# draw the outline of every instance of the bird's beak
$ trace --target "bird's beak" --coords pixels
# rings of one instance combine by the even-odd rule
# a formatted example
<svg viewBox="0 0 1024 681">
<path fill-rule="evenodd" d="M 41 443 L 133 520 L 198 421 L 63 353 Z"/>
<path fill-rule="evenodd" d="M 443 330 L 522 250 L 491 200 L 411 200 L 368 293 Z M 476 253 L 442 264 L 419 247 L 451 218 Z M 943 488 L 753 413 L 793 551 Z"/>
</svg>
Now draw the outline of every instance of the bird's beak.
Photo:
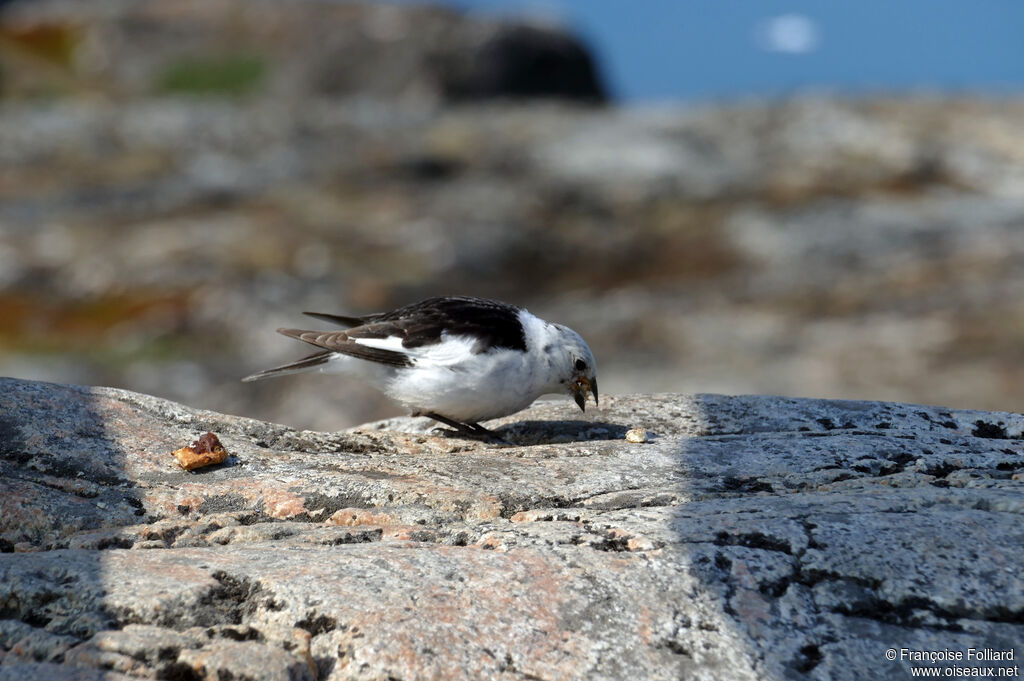
<svg viewBox="0 0 1024 681">
<path fill-rule="evenodd" d="M 592 379 L 588 379 L 581 376 L 574 380 L 571 385 L 571 390 L 574 400 L 581 410 L 585 412 L 586 397 L 588 393 L 592 393 L 595 400 L 595 404 L 598 404 L 598 395 L 596 378 Z"/>
</svg>

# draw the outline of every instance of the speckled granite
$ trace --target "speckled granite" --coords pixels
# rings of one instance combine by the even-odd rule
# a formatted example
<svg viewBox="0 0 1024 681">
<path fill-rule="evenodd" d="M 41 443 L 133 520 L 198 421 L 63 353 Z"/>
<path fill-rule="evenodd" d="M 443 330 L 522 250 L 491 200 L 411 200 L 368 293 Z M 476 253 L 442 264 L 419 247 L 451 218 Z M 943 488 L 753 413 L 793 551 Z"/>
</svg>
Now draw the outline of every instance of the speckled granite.
<svg viewBox="0 0 1024 681">
<path fill-rule="evenodd" d="M 198 410 L 135 393 L 2 379 L 0 391 L 0 678 L 46 673 L 57 679 L 94 679 L 102 669 L 131 678 L 368 679 L 658 679 L 907 678 L 908 663 L 885 660 L 885 649 L 1010 649 L 1024 639 L 1022 416 L 900 404 L 707 395 L 610 396 L 583 418 L 570 402 L 542 403 L 514 417 L 490 423 L 516 446 L 504 447 L 447 437 L 416 419 L 398 419 L 337 433 L 311 432 Z M 208 430 L 217 434 L 231 455 L 227 463 L 188 474 L 177 467 L 170 453 Z M 648 429 L 649 443 L 629 443 L 623 436 L 632 426 Z"/>
</svg>

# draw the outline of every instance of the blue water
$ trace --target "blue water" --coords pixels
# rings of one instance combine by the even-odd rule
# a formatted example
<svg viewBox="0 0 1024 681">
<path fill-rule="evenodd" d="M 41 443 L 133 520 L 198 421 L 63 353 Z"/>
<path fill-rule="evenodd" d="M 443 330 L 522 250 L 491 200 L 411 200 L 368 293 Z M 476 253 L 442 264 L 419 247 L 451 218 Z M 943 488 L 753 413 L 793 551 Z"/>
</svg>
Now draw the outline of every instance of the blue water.
<svg viewBox="0 0 1024 681">
<path fill-rule="evenodd" d="M 773 0 L 547 0 L 543 3 L 508 0 L 450 0 L 448 4 L 487 14 L 524 14 L 555 19 L 579 31 L 597 52 L 605 79 L 616 97 L 625 100 L 707 99 L 786 94 L 805 91 L 854 92 L 1024 92 L 1024 0 L 827 0 L 792 2 Z"/>
</svg>

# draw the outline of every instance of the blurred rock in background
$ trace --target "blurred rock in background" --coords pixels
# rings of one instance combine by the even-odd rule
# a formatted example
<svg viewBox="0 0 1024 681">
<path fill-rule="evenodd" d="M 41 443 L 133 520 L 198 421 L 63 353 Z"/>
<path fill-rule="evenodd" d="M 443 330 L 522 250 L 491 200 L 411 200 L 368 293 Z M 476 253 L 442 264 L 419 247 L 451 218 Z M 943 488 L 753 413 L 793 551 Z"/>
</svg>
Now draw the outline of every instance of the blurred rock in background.
<svg viewBox="0 0 1024 681">
<path fill-rule="evenodd" d="M 274 333 L 276 327 L 312 323 L 300 311 L 370 313 L 435 294 L 458 293 L 500 297 L 577 328 L 599 358 L 602 391 L 717 391 L 899 400 L 983 409 L 1024 410 L 1024 100 L 923 97 L 856 99 L 813 97 L 715 106 L 609 107 L 595 59 L 578 39 L 558 27 L 469 16 L 430 7 L 325 2 L 68 0 L 8 3 L 0 14 L 0 375 L 131 388 L 206 408 L 327 430 L 399 412 L 374 392 L 348 380 L 314 374 L 241 385 L 240 376 L 302 356 L 306 349 Z"/>
</svg>

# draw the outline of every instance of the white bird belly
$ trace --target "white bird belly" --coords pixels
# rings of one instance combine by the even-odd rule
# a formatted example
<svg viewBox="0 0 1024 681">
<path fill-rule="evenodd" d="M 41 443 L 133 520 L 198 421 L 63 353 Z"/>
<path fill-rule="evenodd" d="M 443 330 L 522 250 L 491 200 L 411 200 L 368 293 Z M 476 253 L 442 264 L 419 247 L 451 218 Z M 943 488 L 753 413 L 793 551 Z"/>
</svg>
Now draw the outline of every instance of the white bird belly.
<svg viewBox="0 0 1024 681">
<path fill-rule="evenodd" d="M 511 414 L 530 405 L 539 395 L 533 386 L 533 376 L 521 353 L 508 350 L 473 355 L 456 364 L 421 364 L 407 370 L 397 370 L 383 391 L 392 399 L 404 405 L 414 412 L 433 412 L 461 422 L 477 422 Z"/>
</svg>

